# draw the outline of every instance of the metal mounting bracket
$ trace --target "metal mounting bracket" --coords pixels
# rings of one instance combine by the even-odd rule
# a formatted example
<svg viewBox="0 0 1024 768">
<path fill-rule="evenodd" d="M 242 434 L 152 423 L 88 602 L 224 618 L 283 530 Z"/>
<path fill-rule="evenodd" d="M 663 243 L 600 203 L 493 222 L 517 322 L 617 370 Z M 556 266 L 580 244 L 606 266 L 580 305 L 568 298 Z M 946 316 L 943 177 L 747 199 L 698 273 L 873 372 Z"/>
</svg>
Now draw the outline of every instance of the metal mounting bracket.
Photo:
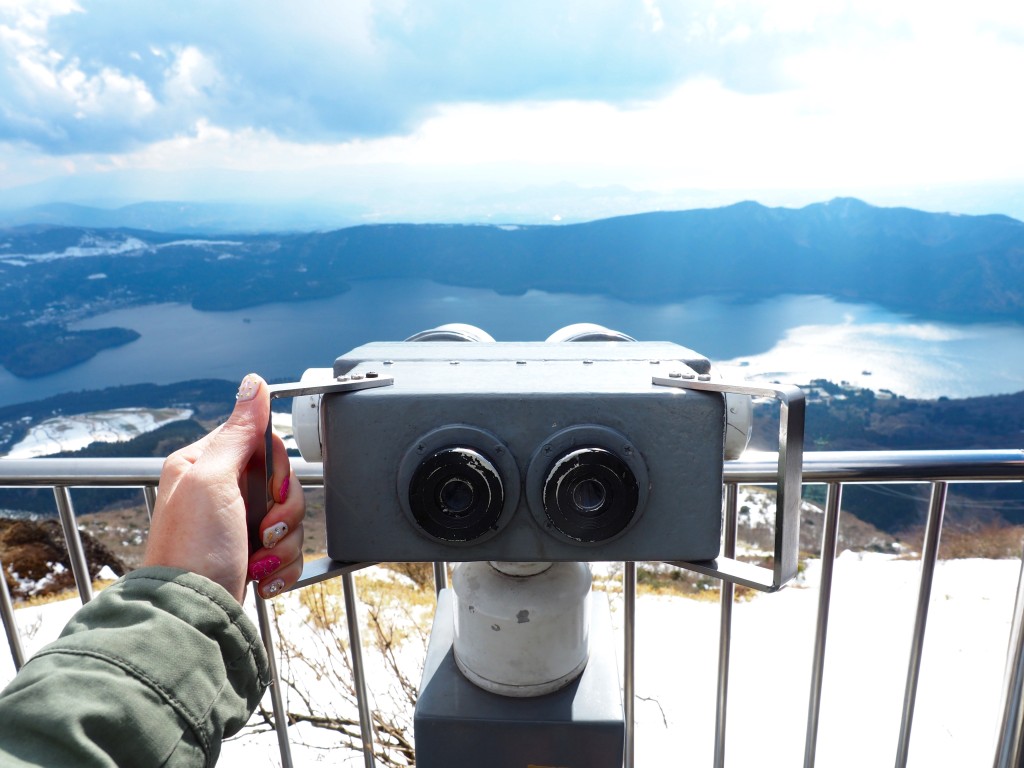
<svg viewBox="0 0 1024 768">
<path fill-rule="evenodd" d="M 286 591 L 291 591 L 312 585 L 347 573 L 351 573 L 377 564 L 373 562 L 351 562 L 335 561 L 328 557 L 323 557 L 316 560 L 304 562 L 300 579 Z"/>
<path fill-rule="evenodd" d="M 674 372 L 667 377 L 656 376 L 651 380 L 654 385 L 701 391 L 742 394 L 758 397 L 770 397 L 780 403 L 779 442 L 776 488 L 776 524 L 773 568 L 769 569 L 725 557 L 696 562 L 674 561 L 669 564 L 763 591 L 776 592 L 796 576 L 798 566 L 803 449 L 805 416 L 805 393 L 794 385 L 758 385 L 712 380 L 709 376 Z"/>
</svg>

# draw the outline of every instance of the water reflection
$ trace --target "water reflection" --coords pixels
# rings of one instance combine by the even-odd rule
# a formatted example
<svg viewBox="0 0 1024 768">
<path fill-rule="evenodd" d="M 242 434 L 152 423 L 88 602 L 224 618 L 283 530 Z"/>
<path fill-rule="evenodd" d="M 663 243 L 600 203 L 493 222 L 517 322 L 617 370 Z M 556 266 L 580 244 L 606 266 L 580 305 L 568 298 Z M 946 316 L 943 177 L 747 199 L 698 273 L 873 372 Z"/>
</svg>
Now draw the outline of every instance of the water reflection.
<svg viewBox="0 0 1024 768">
<path fill-rule="evenodd" d="M 0 368 L 0 405 L 72 391 L 143 382 L 167 383 L 197 378 L 239 379 L 251 370 L 275 379 L 293 379 L 308 367 L 328 366 L 339 353 L 371 340 L 400 340 L 418 331 L 448 322 L 473 323 L 500 340 L 542 340 L 558 327 L 577 322 L 596 322 L 645 340 L 669 340 L 691 347 L 716 360 L 748 364 L 745 372 L 801 382 L 814 378 L 845 380 L 910 396 L 963 396 L 1024 390 L 1024 357 L 1007 353 L 1024 347 L 1024 327 L 1013 325 L 960 326 L 917 322 L 874 306 L 841 303 L 822 296 L 781 296 L 758 302 L 740 302 L 731 297 L 706 297 L 665 305 L 632 304 L 602 296 L 580 296 L 532 291 L 520 296 L 504 296 L 488 290 L 445 286 L 422 280 L 378 280 L 356 283 L 351 291 L 330 299 L 266 305 L 232 312 L 202 313 L 187 306 L 168 304 L 117 310 L 81 323 L 76 328 L 120 326 L 137 330 L 142 337 L 130 345 L 101 353 L 82 365 L 33 381 L 19 380 Z"/>
</svg>

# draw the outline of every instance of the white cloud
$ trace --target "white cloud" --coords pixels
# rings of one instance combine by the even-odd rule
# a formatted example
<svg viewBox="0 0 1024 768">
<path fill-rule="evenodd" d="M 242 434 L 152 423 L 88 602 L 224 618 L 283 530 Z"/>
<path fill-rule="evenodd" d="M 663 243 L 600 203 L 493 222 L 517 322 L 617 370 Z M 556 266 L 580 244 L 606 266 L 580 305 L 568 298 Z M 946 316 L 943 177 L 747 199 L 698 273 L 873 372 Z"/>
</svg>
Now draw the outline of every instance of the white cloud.
<svg viewBox="0 0 1024 768">
<path fill-rule="evenodd" d="M 9 20 L 11 29 L 22 30 L 27 34 L 38 34 L 45 33 L 50 19 L 71 13 L 82 12 L 81 6 L 74 0 L 0 0 L 0 17 Z M 0 25 L 1 29 L 9 25 Z"/>
<path fill-rule="evenodd" d="M 10 22 L 0 26 L 0 51 L 9 64 L 2 82 L 12 95 L 17 94 L 21 100 L 17 106 L 11 103 L 11 95 L 4 99 L 8 116 L 20 107 L 23 114 L 9 122 L 14 125 L 29 126 L 28 130 L 20 133 L 35 137 L 42 143 L 62 144 L 75 130 L 75 123 L 103 117 L 130 125 L 154 111 L 156 103 L 142 79 L 108 66 L 99 67 L 94 73 L 87 73 L 77 57 L 68 58 L 51 46 L 48 38 L 49 24 L 53 18 L 82 11 L 75 2 L 52 2 L 21 5 L 7 2 L 0 6 L 0 18 Z M 70 121 L 52 118 L 65 115 Z"/>
<path fill-rule="evenodd" d="M 621 185 L 638 190 L 709 189 L 857 189 L 1024 179 L 1024 155 L 1018 151 L 1024 123 L 1017 73 L 1024 72 L 1024 5 L 989 0 L 953 7 L 887 0 L 701 1 L 684 5 L 651 0 L 629 6 L 610 0 L 597 9 L 569 4 L 560 17 L 545 3 L 526 3 L 515 15 L 449 0 L 434 6 L 363 2 L 287 16 L 263 6 L 195 7 L 195 20 L 178 12 L 164 22 L 133 4 L 42 3 L 28 7 L 0 0 L 0 48 L 12 74 L 0 85 L 0 135 L 11 172 L 0 184 L 10 185 L 53 171 L 47 152 L 64 152 L 80 172 L 98 169 L 192 171 L 201 187 L 204 168 L 302 174 L 341 186 L 359 182 L 359 169 L 373 168 L 375 182 L 396 184 L 473 179 L 500 185 L 544 184 Z M 122 41 L 109 17 L 117 11 L 137 33 Z M 99 31 L 94 46 L 82 48 L 91 24 Z M 25 139 L 43 149 L 26 153 Z"/>
<path fill-rule="evenodd" d="M 222 78 L 213 62 L 195 46 L 187 46 L 175 52 L 173 62 L 167 70 L 165 89 L 169 101 L 188 100 L 207 97 L 213 88 L 222 82 Z"/>
<path fill-rule="evenodd" d="M 643 0 L 644 7 L 650 19 L 650 27 L 652 32 L 660 32 L 664 29 L 665 25 L 663 16 L 657 0 Z"/>
</svg>

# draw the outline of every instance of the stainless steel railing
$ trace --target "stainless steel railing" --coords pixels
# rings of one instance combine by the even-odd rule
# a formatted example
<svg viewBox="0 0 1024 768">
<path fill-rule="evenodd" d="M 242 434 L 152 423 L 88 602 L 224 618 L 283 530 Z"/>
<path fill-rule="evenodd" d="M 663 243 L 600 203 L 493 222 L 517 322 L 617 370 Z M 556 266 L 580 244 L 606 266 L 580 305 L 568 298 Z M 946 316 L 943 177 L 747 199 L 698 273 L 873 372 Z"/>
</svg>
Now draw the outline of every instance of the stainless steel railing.
<svg viewBox="0 0 1024 768">
<path fill-rule="evenodd" d="M 805 768 L 815 763 L 833 572 L 844 485 L 852 483 L 930 483 L 932 490 L 922 555 L 922 564 L 895 765 L 906 766 L 933 580 L 949 483 L 1024 481 L 1024 450 L 980 451 L 807 452 L 804 457 L 804 483 L 825 483 L 828 489 L 821 549 L 822 568 L 813 652 L 804 759 Z M 22 460 L 0 459 L 0 487 L 52 487 L 82 603 L 91 599 L 91 586 L 69 492 L 71 487 L 141 487 L 151 513 L 162 461 L 158 459 L 36 459 Z M 1022 569 L 1011 628 L 1000 720 L 993 761 L 998 768 L 1020 766 L 1024 751 L 1024 575 Z M 366 699 L 355 606 L 355 589 L 351 574 L 361 564 L 339 564 L 321 561 L 309 565 L 302 578 L 309 584 L 335 574 L 343 579 L 366 766 L 374 766 L 372 737 Z M 733 556 L 736 544 L 738 486 L 744 484 L 770 485 L 777 476 L 775 457 L 749 456 L 725 466 L 725 556 Z M 725 743 L 733 601 L 732 585 L 722 585 L 714 764 L 718 768 L 726 765 Z M 636 582 L 635 563 L 624 566 L 624 709 L 627 724 L 624 762 L 626 768 L 633 767 L 633 664 Z M 0 578 L 0 612 L 16 668 L 24 661 L 12 603 L 4 580 Z M 304 485 L 322 485 L 322 467 L 294 459 L 295 472 Z M 291 765 L 287 728 L 282 709 L 275 708 L 283 767 Z M 263 637 L 272 651 L 265 605 L 257 599 Z M 442 589 L 446 578 L 443 564 L 435 564 L 436 587 Z"/>
</svg>

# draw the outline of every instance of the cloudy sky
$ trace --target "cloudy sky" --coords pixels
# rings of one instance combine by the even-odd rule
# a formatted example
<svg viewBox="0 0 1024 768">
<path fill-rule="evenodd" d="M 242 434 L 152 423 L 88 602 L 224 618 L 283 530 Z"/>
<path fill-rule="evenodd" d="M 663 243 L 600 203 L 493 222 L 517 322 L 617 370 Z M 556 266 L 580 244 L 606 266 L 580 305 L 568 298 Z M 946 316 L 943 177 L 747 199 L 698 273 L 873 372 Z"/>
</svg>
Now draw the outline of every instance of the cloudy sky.
<svg viewBox="0 0 1024 768">
<path fill-rule="evenodd" d="M 370 220 L 571 219 L 659 207 L 689 207 L 754 199 L 771 204 L 797 205 L 841 195 L 939 210 L 1024 214 L 1024 4 L 1016 0 L 976 0 L 954 3 L 913 0 L 527 0 L 495 4 L 471 0 L 243 0 L 211 3 L 192 0 L 0 0 L 0 204 L 64 201 L 110 206 L 145 200 L 318 204 Z"/>
</svg>

